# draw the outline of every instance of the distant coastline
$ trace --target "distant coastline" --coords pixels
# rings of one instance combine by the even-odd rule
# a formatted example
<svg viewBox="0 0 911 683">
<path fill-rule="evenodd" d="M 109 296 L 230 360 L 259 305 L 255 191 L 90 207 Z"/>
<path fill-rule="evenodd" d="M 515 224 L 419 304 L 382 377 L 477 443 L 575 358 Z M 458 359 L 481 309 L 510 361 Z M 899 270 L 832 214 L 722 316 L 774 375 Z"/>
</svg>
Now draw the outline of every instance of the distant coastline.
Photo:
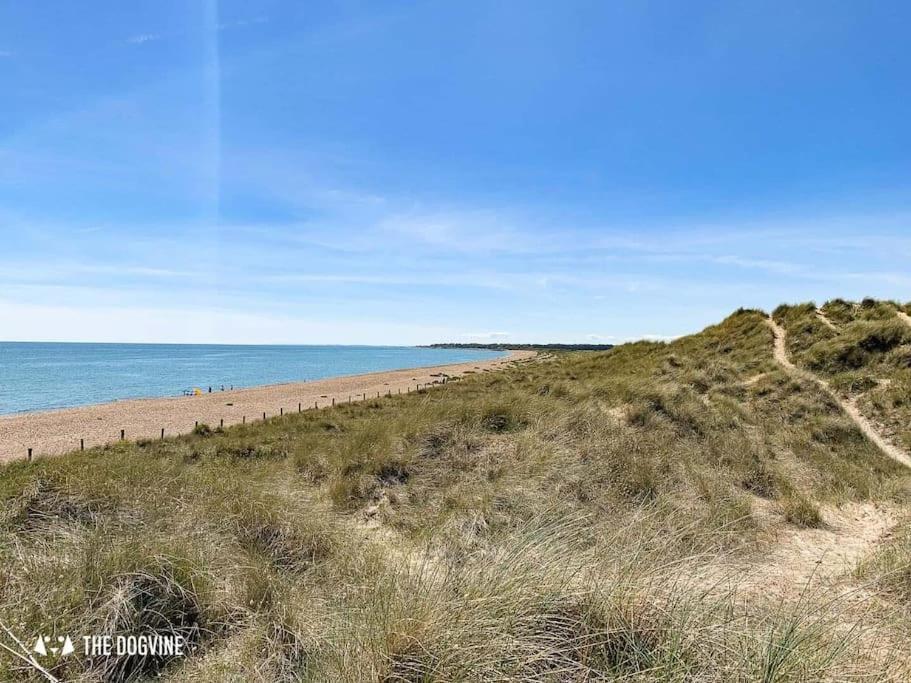
<svg viewBox="0 0 911 683">
<path fill-rule="evenodd" d="M 544 351 L 548 350 L 563 351 L 606 351 L 614 348 L 614 344 L 561 344 L 557 343 L 543 344 L 484 343 L 483 343 L 433 343 L 423 348 L 448 349 L 469 349 L 507 351 L 517 350 L 530 351 Z"/>
</svg>

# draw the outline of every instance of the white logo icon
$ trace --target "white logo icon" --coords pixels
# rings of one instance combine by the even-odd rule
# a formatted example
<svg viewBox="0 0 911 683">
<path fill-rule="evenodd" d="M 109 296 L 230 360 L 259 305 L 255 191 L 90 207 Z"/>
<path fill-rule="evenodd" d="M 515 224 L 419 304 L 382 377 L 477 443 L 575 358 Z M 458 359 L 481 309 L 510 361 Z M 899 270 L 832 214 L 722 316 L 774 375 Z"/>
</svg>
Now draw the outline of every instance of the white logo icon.
<svg viewBox="0 0 911 683">
<path fill-rule="evenodd" d="M 33 650 L 37 654 L 45 657 L 49 654 L 56 656 L 64 656 L 73 653 L 75 649 L 71 639 L 68 635 L 66 636 L 58 636 L 54 637 L 48 636 L 39 636 L 36 640 Z"/>
</svg>

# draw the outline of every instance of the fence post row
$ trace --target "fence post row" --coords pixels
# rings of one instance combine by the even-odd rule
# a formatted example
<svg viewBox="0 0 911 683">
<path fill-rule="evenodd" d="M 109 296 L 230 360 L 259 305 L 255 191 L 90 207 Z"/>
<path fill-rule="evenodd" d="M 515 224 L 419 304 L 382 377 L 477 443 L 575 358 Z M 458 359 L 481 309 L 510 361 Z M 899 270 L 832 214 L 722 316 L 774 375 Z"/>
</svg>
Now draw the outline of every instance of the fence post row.
<svg viewBox="0 0 911 683">
<path fill-rule="evenodd" d="M 28 448 L 28 461 L 32 461 L 33 457 L 33 448 Z M 80 451 L 85 451 L 85 446 L 84 438 L 80 438 Z M 120 429 L 120 440 L 125 440 L 125 429 Z M 159 437 L 163 440 L 165 437 L 165 428 L 161 428 Z M 415 387 L 417 392 L 421 390 L 422 385 L 418 382 Z M 331 398 L 331 405 L 336 407 L 336 397 Z M 298 402 L 298 413 L 302 412 L 302 402 Z M 390 388 L 385 396 L 391 398 L 393 394 Z M 350 405 L 353 401 L 353 395 L 349 394 L 348 399 Z M 410 385 L 406 385 L 406 394 L 410 393 L 411 389 Z M 246 425 L 246 415 L 242 415 L 242 424 Z M 365 400 L 367 400 L 367 392 L 359 395 Z M 220 426 L 224 428 L 224 418 L 220 418 Z M 198 419 L 194 423 L 194 429 L 198 428 L 199 424 Z M 314 401 L 314 409 L 318 409 L 318 401 Z M 284 409 L 280 407 L 280 416 L 284 416 Z M 267 415 L 265 411 L 263 413 L 263 421 L 267 420 Z M 397 388 L 397 394 L 401 395 L 401 388 Z M 380 398 L 382 392 L 377 392 L 377 398 Z"/>
</svg>

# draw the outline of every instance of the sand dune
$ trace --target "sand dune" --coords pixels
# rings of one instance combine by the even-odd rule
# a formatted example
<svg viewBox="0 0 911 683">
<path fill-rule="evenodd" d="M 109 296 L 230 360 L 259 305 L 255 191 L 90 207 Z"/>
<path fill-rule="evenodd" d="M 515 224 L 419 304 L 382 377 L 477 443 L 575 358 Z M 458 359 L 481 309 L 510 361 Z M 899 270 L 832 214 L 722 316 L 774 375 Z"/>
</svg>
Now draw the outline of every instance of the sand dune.
<svg viewBox="0 0 911 683">
<path fill-rule="evenodd" d="M 218 426 L 223 419 L 225 426 L 263 418 L 264 411 L 268 417 L 299 410 L 330 406 L 333 400 L 343 402 L 361 400 L 390 392 L 394 394 L 414 391 L 419 384 L 426 385 L 442 379 L 438 375 L 461 376 L 468 372 L 490 370 L 533 357 L 535 352 L 513 351 L 508 356 L 493 360 L 390 371 L 296 383 L 272 385 L 186 397 L 129 400 L 60 410 L 0 416 L 0 462 L 27 457 L 28 449 L 32 448 L 34 457 L 63 454 L 80 448 L 80 439 L 89 448 L 118 440 L 122 429 L 127 439 L 160 438 L 162 429 L 169 435 L 189 433 L 197 422 Z"/>
</svg>

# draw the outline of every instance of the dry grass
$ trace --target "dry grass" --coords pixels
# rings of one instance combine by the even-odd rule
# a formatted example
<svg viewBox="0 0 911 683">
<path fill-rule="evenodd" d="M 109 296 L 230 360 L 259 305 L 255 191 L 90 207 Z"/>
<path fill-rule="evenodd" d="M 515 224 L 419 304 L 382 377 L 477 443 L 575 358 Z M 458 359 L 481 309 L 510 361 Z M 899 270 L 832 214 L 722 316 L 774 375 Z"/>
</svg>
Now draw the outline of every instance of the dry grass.
<svg viewBox="0 0 911 683">
<path fill-rule="evenodd" d="M 602 353 L 570 353 L 502 372 L 478 374 L 433 390 L 153 442 L 119 444 L 57 459 L 9 465 L 0 474 L 0 567 L 0 620 L 28 640 L 39 632 L 182 633 L 195 647 L 187 659 L 66 659 L 52 665 L 54 674 L 65 680 L 129 680 L 152 676 L 175 681 L 275 680 L 408 681 L 453 680 L 901 680 L 909 652 L 901 635 L 907 601 L 900 575 L 908 556 L 904 546 L 868 563 L 835 592 L 796 585 L 782 603 L 742 589 L 741 567 L 761 564 L 782 530 L 799 534 L 821 525 L 820 508 L 855 501 L 898 505 L 907 501 L 908 474 L 870 445 L 820 388 L 785 377 L 772 361 L 772 339 L 762 312 L 743 310 L 701 333 L 666 344 L 641 342 Z M 775 312 L 792 334 L 801 363 L 816 357 L 813 348 L 889 320 L 859 318 L 854 306 L 826 306 L 843 333 L 815 323 L 815 307 L 785 307 Z M 838 596 L 858 590 L 861 581 L 877 595 L 877 610 L 859 610 Z M 29 677 L 16 661 L 0 657 L 0 680 Z M 886 365 L 895 349 L 875 348 L 868 360 Z M 871 640 L 894 651 L 871 654 Z M 883 412 L 899 410 L 883 398 Z"/>
</svg>

